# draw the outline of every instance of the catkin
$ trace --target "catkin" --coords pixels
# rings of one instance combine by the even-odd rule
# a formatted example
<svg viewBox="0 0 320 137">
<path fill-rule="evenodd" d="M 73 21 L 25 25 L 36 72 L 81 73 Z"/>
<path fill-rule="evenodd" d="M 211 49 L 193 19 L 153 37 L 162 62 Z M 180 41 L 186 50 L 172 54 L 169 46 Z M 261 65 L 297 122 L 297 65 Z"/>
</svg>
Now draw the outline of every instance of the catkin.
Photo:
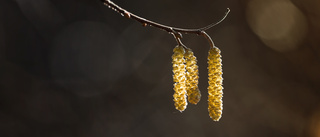
<svg viewBox="0 0 320 137">
<path fill-rule="evenodd" d="M 219 121 L 220 117 L 221 118 L 223 106 L 222 108 L 222 98 L 223 94 L 222 89 L 223 89 L 222 84 L 222 79 L 223 81 L 222 74 L 222 68 L 220 50 L 216 47 L 209 49 L 208 62 L 208 71 L 209 79 L 208 84 L 209 82 L 208 93 L 208 106 L 209 116 L 215 121 Z"/>
<path fill-rule="evenodd" d="M 183 47 L 181 46 L 176 46 L 173 51 L 174 53 L 172 56 L 173 72 L 174 90 L 175 91 L 174 96 L 173 94 L 175 104 L 175 108 L 181 112 L 185 110 L 187 105 L 186 90 L 186 76 L 185 78 L 186 72 L 186 66 L 185 64 L 186 62 L 184 58 L 185 51 Z"/>
<path fill-rule="evenodd" d="M 188 97 L 188 101 L 193 104 L 197 104 L 200 101 L 201 95 L 200 91 L 198 87 L 198 78 L 199 80 L 198 71 L 197 60 L 194 54 L 190 48 L 188 48 L 184 56 L 186 60 L 186 88 Z"/>
</svg>

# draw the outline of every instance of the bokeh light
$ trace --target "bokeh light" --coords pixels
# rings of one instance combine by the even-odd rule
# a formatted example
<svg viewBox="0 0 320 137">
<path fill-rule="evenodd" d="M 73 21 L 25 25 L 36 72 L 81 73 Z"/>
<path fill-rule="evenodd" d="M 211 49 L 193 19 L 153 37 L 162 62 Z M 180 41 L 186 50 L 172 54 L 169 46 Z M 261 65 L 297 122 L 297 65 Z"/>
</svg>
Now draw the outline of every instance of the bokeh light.
<svg viewBox="0 0 320 137">
<path fill-rule="evenodd" d="M 307 31 L 307 22 L 305 17 L 302 13 L 291 1 L 287 0 L 267 0 L 269 1 L 261 0 L 253 0 L 248 3 L 246 11 L 247 20 L 249 25 L 256 35 L 261 39 L 264 44 L 277 51 L 281 52 L 293 50 L 297 48 L 301 43 L 305 39 Z"/>
</svg>

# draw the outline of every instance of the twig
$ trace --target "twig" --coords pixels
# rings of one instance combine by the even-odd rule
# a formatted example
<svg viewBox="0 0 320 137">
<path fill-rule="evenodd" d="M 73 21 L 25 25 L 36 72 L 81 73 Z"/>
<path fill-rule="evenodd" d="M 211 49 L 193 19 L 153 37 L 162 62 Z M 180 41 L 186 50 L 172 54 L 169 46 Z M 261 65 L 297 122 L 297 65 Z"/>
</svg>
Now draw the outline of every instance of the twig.
<svg viewBox="0 0 320 137">
<path fill-rule="evenodd" d="M 173 35 L 176 40 L 176 42 L 177 42 L 179 46 L 181 46 L 186 49 L 188 48 L 183 44 L 181 40 L 182 36 L 183 35 L 179 32 L 175 32 L 177 31 L 172 30 L 171 34 Z"/>
<path fill-rule="evenodd" d="M 213 48 L 215 47 L 215 46 L 213 41 L 211 37 L 204 31 L 201 32 L 201 33 L 208 41 L 212 49 Z"/>
<path fill-rule="evenodd" d="M 122 8 L 114 3 L 110 0 L 101 0 L 105 3 L 103 4 L 107 6 L 110 8 L 119 13 L 123 16 L 133 19 L 139 22 L 144 26 L 152 26 L 166 31 L 170 33 L 188 33 L 192 34 L 203 35 L 205 30 L 207 30 L 217 25 L 223 21 L 227 16 L 230 11 L 230 10 L 228 7 L 224 16 L 217 22 L 201 28 L 195 29 L 188 29 L 173 27 L 157 23 L 146 19 L 136 15 Z M 207 35 L 206 32 L 205 34 Z"/>
</svg>

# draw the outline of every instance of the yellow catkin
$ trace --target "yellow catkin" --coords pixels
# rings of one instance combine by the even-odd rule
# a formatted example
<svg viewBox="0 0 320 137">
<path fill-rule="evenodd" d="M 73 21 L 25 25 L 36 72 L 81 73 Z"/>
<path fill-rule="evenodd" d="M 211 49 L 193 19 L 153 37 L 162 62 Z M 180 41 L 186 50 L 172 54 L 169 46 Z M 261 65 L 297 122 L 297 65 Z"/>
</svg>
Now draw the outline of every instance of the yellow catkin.
<svg viewBox="0 0 320 137">
<path fill-rule="evenodd" d="M 215 47 L 210 49 L 208 55 L 208 71 L 209 79 L 208 84 L 209 82 L 208 93 L 208 106 L 209 116 L 215 121 L 219 121 L 220 117 L 221 118 L 223 106 L 222 108 L 222 99 L 223 95 L 222 88 L 223 90 L 222 83 L 222 79 L 223 81 L 222 74 L 222 68 L 220 51 L 219 49 Z"/>
<path fill-rule="evenodd" d="M 186 93 L 187 95 L 186 88 L 186 76 L 185 78 L 186 72 L 186 68 L 184 56 L 185 52 L 184 48 L 181 46 L 176 46 L 173 51 L 174 53 L 172 56 L 173 72 L 174 90 L 175 91 L 174 96 L 173 94 L 175 104 L 175 108 L 181 112 L 185 110 L 187 106 L 187 98 Z"/>
<path fill-rule="evenodd" d="M 188 48 L 184 56 L 186 60 L 186 79 L 186 88 L 188 97 L 188 101 L 193 104 L 197 104 L 200 101 L 201 95 L 200 91 L 198 87 L 198 78 L 199 80 L 198 71 L 197 60 L 193 53 L 191 49 Z"/>
</svg>

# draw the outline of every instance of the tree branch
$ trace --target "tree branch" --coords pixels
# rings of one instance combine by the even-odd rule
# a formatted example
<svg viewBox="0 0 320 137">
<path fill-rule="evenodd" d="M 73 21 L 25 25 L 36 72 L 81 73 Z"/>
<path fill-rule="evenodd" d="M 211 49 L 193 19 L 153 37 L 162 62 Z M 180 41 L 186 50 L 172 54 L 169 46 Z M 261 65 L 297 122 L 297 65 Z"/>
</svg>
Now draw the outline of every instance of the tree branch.
<svg viewBox="0 0 320 137">
<path fill-rule="evenodd" d="M 126 10 L 117 5 L 110 0 L 101 0 L 104 2 L 104 6 L 105 5 L 124 16 L 135 20 L 142 24 L 144 26 L 150 26 L 155 27 L 161 29 L 170 33 L 175 33 L 173 34 L 180 33 L 187 33 L 192 34 L 203 35 L 207 38 L 207 34 L 202 32 L 209 29 L 217 25 L 223 21 L 227 16 L 230 11 L 230 10 L 228 7 L 223 17 L 217 22 L 201 28 L 195 29 L 189 29 L 173 27 L 157 23 L 146 19 L 129 12 Z"/>
</svg>

